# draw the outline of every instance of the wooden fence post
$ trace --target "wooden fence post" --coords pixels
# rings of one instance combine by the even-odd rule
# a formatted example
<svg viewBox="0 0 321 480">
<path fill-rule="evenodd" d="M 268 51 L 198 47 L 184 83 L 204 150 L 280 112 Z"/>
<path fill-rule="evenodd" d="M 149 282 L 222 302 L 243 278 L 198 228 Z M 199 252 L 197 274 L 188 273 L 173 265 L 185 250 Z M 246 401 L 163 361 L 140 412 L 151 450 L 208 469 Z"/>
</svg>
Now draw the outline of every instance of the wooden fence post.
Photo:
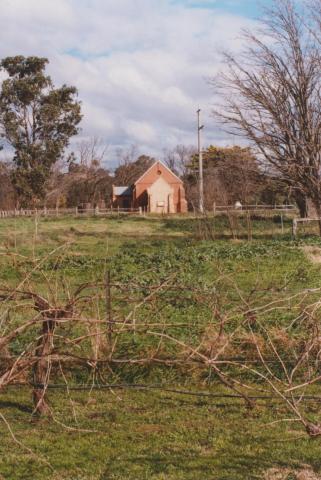
<svg viewBox="0 0 321 480">
<path fill-rule="evenodd" d="M 214 202 L 213 205 L 213 217 L 217 216 L 216 215 L 216 202 Z"/>
<path fill-rule="evenodd" d="M 112 315 L 111 294 L 111 277 L 110 272 L 108 269 L 106 276 L 105 294 L 106 296 L 106 314 L 107 332 L 108 340 L 110 348 L 112 347 L 112 340 L 113 330 Z"/>
<path fill-rule="evenodd" d="M 35 240 L 37 240 L 38 236 L 38 211 L 36 207 L 35 211 L 35 215 L 34 217 L 35 223 L 34 221 L 35 225 Z"/>
<path fill-rule="evenodd" d="M 293 219 L 292 230 L 292 234 L 295 239 L 297 235 L 297 229 L 298 223 L 296 218 Z"/>
</svg>

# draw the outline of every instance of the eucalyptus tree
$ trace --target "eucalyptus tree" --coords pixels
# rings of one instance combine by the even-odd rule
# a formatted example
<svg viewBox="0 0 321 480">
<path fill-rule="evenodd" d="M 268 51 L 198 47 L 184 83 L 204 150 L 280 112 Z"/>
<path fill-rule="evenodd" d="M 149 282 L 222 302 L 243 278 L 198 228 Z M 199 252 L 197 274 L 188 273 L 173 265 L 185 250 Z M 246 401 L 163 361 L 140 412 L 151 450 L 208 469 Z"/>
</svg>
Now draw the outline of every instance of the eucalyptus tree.
<svg viewBox="0 0 321 480">
<path fill-rule="evenodd" d="M 4 58 L 0 63 L 0 68 L 3 72 L 5 77 L 2 83 L 0 94 L 0 134 L 5 143 L 13 149 L 13 159 L 12 180 L 19 202 L 25 205 L 36 204 L 45 197 L 46 182 L 50 176 L 52 168 L 63 155 L 71 137 L 79 132 L 78 124 L 81 120 L 81 106 L 77 96 L 77 89 L 73 86 L 64 85 L 59 88 L 55 88 L 51 79 L 45 71 L 48 62 L 47 58 L 16 56 Z"/>
</svg>

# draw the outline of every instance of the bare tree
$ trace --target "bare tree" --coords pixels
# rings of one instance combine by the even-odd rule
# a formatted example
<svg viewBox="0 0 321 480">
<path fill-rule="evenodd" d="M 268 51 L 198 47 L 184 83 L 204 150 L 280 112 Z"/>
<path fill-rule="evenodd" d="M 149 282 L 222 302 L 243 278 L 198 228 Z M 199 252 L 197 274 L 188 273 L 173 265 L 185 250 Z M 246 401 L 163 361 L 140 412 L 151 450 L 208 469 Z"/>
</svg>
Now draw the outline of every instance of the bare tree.
<svg viewBox="0 0 321 480">
<path fill-rule="evenodd" d="M 111 178 L 108 171 L 103 166 L 108 147 L 99 139 L 94 137 L 78 144 L 75 153 L 72 153 L 68 161 L 60 164 L 54 169 L 48 182 L 46 200 L 47 204 L 54 203 L 58 204 L 63 199 L 69 206 L 75 206 L 79 204 L 88 203 L 96 204 L 105 200 L 110 197 L 111 191 Z M 68 172 L 64 172 L 67 166 Z"/>
<path fill-rule="evenodd" d="M 213 81 L 217 87 L 221 87 L 224 100 L 222 107 L 213 114 L 222 121 L 229 131 L 247 138 L 256 149 L 263 161 L 269 164 L 291 187 L 301 206 L 301 214 L 305 213 L 304 198 L 310 199 L 315 208 L 318 217 L 321 218 L 321 87 L 320 64 L 320 45 L 312 24 L 303 23 L 305 13 L 296 8 L 294 0 L 277 0 L 261 21 L 261 28 L 257 33 L 249 32 L 244 33 L 245 46 L 242 53 L 235 56 L 229 53 L 224 54 L 228 70 Z M 321 235 L 321 219 L 319 225 Z"/>
<path fill-rule="evenodd" d="M 96 137 L 80 142 L 77 147 L 76 155 L 79 159 L 79 163 L 89 168 L 95 166 L 102 166 L 105 159 L 107 153 L 108 147 L 102 140 Z"/>
<path fill-rule="evenodd" d="M 189 170 L 189 167 L 193 156 L 196 155 L 197 151 L 196 147 L 192 146 L 188 146 L 180 144 L 173 149 L 172 150 L 168 149 L 164 149 L 164 163 L 173 171 L 178 175 L 182 177 L 186 176 Z"/>
</svg>

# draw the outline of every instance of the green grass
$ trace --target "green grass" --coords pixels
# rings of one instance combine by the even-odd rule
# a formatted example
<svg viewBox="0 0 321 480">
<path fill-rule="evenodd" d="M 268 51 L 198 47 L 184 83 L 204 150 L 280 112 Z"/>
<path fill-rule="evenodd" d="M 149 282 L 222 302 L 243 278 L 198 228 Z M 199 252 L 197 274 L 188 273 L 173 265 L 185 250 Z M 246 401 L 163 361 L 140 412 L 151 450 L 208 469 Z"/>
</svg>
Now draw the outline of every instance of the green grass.
<svg viewBox="0 0 321 480">
<path fill-rule="evenodd" d="M 266 471 L 272 467 L 298 470 L 304 465 L 309 465 L 317 472 L 321 472 L 320 441 L 307 438 L 297 423 L 268 424 L 279 418 L 287 418 L 289 414 L 280 403 L 261 402 L 252 410 L 248 410 L 241 401 L 187 396 L 161 391 L 114 390 L 94 391 L 90 394 L 72 390 L 70 400 L 66 392 L 50 390 L 49 397 L 57 420 L 31 420 L 31 396 L 27 387 L 7 389 L 0 394 L 0 412 L 8 421 L 16 438 L 36 454 L 37 458 L 13 440 L 4 422 L 0 420 L 0 479 L 10 480 L 47 479 L 53 480 L 198 479 L 261 479 Z M 301 247 L 310 244 L 321 247 L 318 237 L 308 236 L 295 241 L 290 236 L 290 221 L 286 221 L 283 233 L 276 219 L 265 223 L 259 218 L 253 224 L 253 241 L 248 242 L 245 223 L 239 230 L 237 240 L 233 239 L 226 218 L 211 220 L 209 229 L 193 218 L 136 218 L 91 219 L 65 218 L 41 219 L 37 227 L 32 219 L 5 219 L 0 221 L 0 286 L 14 287 L 34 268 L 27 285 L 43 294 L 47 294 L 49 286 L 60 300 L 64 295 L 64 283 L 72 290 L 83 282 L 100 280 L 109 269 L 113 280 L 127 285 L 131 295 L 138 299 L 148 291 L 148 287 L 173 276 L 173 285 L 182 289 L 180 296 L 168 290 L 152 304 L 140 309 L 140 321 L 155 321 L 161 318 L 173 324 L 187 323 L 189 328 L 173 328 L 170 332 L 182 340 L 197 345 L 212 317 L 211 295 L 221 299 L 223 312 L 229 313 L 240 303 L 240 294 L 259 306 L 277 298 L 284 298 L 305 288 L 321 287 L 320 265 L 309 263 Z M 215 379 L 208 381 L 208 372 L 187 372 L 167 367 L 135 367 L 118 368 L 112 373 L 103 372 L 105 381 L 157 383 L 183 390 L 221 392 L 222 388 Z M 142 335 L 124 335 L 116 355 L 136 355 L 157 345 L 158 340 Z M 288 324 L 297 314 L 290 309 L 266 315 L 265 321 L 278 328 Z M 113 312 L 126 313 L 131 308 L 118 291 L 113 292 Z M 87 371 L 75 371 L 70 377 L 71 383 L 87 382 Z M 306 408 L 312 419 L 319 419 L 319 404 L 310 403 Z M 207 299 L 200 301 L 193 298 L 192 292 L 196 287 L 207 293 Z M 26 337 L 11 346 L 18 354 L 31 339 Z M 29 313 L 23 312 L 13 320 L 18 324 Z M 141 288 L 137 294 L 129 288 L 134 281 Z M 175 352 L 175 347 L 168 345 L 166 352 Z M 68 430 L 62 423 L 77 430 Z M 96 432 L 81 432 L 88 429 Z"/>
<path fill-rule="evenodd" d="M 56 423 L 43 420 L 37 423 L 30 423 L 30 414 L 18 408 L 29 404 L 28 394 L 20 390 L 13 398 L 10 392 L 1 397 L 1 410 L 9 421 L 18 440 L 33 451 L 39 458 L 34 458 L 29 452 L 15 445 L 6 430 L 1 425 L 0 471 L 4 479 L 36 480 L 45 478 L 67 480 L 85 479 L 106 480 L 113 479 L 193 480 L 198 478 L 236 480 L 263 478 L 263 473 L 272 467 L 289 467 L 296 469 L 308 464 L 317 472 L 321 469 L 319 441 L 303 438 L 295 425 L 287 426 L 283 424 L 270 425 L 282 406 L 263 404 L 252 411 L 247 410 L 241 402 L 215 401 L 202 398 L 197 399 L 160 392 L 119 391 L 95 393 L 89 398 L 83 394 L 72 395 L 79 429 L 96 429 L 95 433 L 69 431 Z M 71 419 L 72 410 L 65 397 L 56 394 L 51 398 L 56 407 L 58 421 L 75 426 Z M 45 460 L 50 462 L 53 471 L 46 465 Z"/>
</svg>

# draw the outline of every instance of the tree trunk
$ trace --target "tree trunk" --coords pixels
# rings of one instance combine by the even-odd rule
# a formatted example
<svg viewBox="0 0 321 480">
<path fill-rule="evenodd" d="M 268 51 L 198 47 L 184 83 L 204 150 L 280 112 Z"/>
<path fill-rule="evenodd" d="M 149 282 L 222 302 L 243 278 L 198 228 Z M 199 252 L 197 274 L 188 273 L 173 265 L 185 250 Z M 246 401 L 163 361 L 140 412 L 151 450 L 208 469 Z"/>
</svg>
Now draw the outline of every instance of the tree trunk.
<svg viewBox="0 0 321 480">
<path fill-rule="evenodd" d="M 297 191 L 295 194 L 295 198 L 299 211 L 301 219 L 302 218 L 307 218 L 308 216 L 308 202 L 307 197 L 303 194 L 301 192 Z"/>
<path fill-rule="evenodd" d="M 56 320 L 45 318 L 42 324 L 42 334 L 38 341 L 35 355 L 39 358 L 35 364 L 33 371 L 34 390 L 33 391 L 34 414 L 40 415 L 50 415 L 50 408 L 47 401 L 46 394 L 47 385 L 49 380 L 51 365 L 50 355 L 53 349 L 53 337 L 56 324 Z"/>
<path fill-rule="evenodd" d="M 319 199 L 317 199 L 313 201 L 313 203 L 315 208 L 317 219 L 318 219 L 319 235 L 321 238 L 321 203 Z"/>
</svg>

